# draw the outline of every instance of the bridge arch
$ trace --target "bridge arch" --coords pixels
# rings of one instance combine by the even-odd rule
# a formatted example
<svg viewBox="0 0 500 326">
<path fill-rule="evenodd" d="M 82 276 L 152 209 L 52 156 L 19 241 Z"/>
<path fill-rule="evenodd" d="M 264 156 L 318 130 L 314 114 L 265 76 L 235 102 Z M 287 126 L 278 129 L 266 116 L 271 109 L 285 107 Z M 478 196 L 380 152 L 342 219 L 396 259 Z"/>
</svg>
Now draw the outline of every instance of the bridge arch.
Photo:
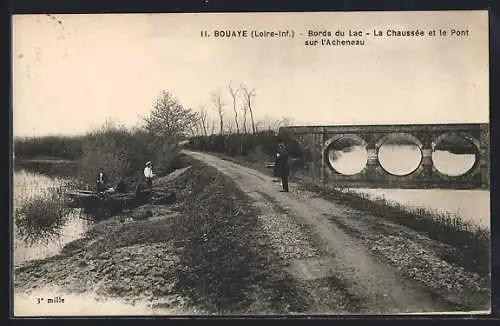
<svg viewBox="0 0 500 326">
<path fill-rule="evenodd" d="M 423 143 L 416 137 L 410 133 L 398 132 L 387 134 L 377 141 L 375 145 L 377 160 L 383 171 L 390 175 L 398 177 L 406 177 L 415 174 L 420 173 L 422 169 L 422 164 L 424 156 L 423 151 Z"/>
<path fill-rule="evenodd" d="M 390 125 L 359 125 L 289 126 L 280 128 L 280 133 L 289 133 L 291 137 L 297 140 L 301 149 L 309 155 L 304 155 L 304 163 L 300 173 L 309 178 L 315 183 L 319 182 L 352 187 L 403 188 L 422 188 L 473 189 L 488 189 L 490 184 L 490 147 L 489 124 L 485 123 L 481 124 L 412 124 Z M 479 150 L 476 163 L 470 172 L 454 177 L 448 177 L 440 173 L 435 167 L 432 158 L 432 149 L 446 137 L 441 135 L 451 132 L 460 135 L 473 143 Z M 365 168 L 360 173 L 353 175 L 345 175 L 337 173 L 328 162 L 328 147 L 334 142 L 347 135 L 351 138 L 364 139 L 358 143 L 366 146 L 368 153 L 368 162 Z M 419 164 L 417 169 L 407 175 L 394 175 L 387 172 L 382 167 L 383 160 L 380 154 L 387 149 L 383 144 L 397 135 L 401 139 L 407 139 L 406 144 L 412 149 Z M 399 159 L 404 158 L 404 154 L 394 156 Z M 360 137 L 352 137 L 353 134 Z"/>
<path fill-rule="evenodd" d="M 324 163 L 330 168 L 326 171 L 335 173 L 347 177 L 359 174 L 366 168 L 368 161 L 368 149 L 367 151 L 368 144 L 363 138 L 355 134 L 335 134 L 327 139 L 324 143 L 322 153 Z M 343 164 L 338 161 L 346 161 L 341 157 L 345 154 L 351 157 L 347 162 Z M 351 148 L 351 151 L 346 149 Z"/>
<path fill-rule="evenodd" d="M 431 150 L 432 170 L 442 178 L 449 180 L 455 178 L 464 176 L 474 174 L 478 171 L 480 163 L 480 142 L 467 132 L 447 132 L 440 135 L 433 140 L 431 144 Z M 445 158 L 438 153 L 447 153 Z M 461 155 L 462 158 L 456 157 Z"/>
</svg>

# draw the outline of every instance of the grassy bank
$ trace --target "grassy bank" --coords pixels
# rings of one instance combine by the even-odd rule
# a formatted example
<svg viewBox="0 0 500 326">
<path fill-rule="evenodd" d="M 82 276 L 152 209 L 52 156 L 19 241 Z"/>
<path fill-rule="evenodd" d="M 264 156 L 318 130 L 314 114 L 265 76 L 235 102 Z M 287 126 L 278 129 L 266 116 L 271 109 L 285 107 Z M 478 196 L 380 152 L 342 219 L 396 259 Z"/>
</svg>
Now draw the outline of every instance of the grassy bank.
<svg viewBox="0 0 500 326">
<path fill-rule="evenodd" d="M 244 193 L 229 179 L 213 169 L 192 160 L 194 167 L 192 176 L 180 187 L 192 192 L 183 203 L 184 211 L 183 220 L 175 224 L 174 231 L 177 241 L 184 241 L 184 254 L 182 259 L 185 265 L 190 267 L 179 274 L 179 290 L 199 304 L 209 305 L 210 310 L 226 313 L 243 312 L 252 310 L 251 305 L 255 303 L 252 296 L 259 288 L 268 290 L 269 299 L 273 311 L 284 309 L 282 292 L 287 291 L 291 295 L 287 300 L 296 301 L 293 309 L 301 309 L 300 301 L 293 288 L 293 280 L 275 276 L 282 275 L 282 269 L 266 238 L 266 234 L 262 234 L 258 218 L 259 213 L 252 207 Z M 253 313 L 263 313 L 261 310 Z"/>
</svg>

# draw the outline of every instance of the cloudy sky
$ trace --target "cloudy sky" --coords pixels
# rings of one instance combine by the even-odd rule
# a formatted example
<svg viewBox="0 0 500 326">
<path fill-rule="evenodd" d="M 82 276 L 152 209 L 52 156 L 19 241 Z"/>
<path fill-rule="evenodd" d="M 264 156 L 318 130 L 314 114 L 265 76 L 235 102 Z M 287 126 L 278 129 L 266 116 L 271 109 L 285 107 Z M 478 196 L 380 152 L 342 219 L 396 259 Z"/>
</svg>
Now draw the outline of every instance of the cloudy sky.
<svg viewBox="0 0 500 326">
<path fill-rule="evenodd" d="M 289 117 L 301 124 L 356 124 L 488 122 L 489 111 L 488 52 L 488 20 L 486 12 L 381 13 L 325 13 L 195 14 L 31 15 L 13 17 L 13 123 L 15 136 L 83 133 L 111 118 L 130 126 L 135 125 L 150 109 L 155 98 L 161 90 L 169 90 L 186 106 L 197 109 L 204 104 L 215 118 L 215 113 L 210 98 L 210 92 L 220 87 L 226 92 L 225 102 L 230 103 L 227 88 L 228 82 L 243 83 L 256 90 L 255 113 L 257 117 Z M 349 29 L 369 32 L 364 46 L 327 47 L 303 45 L 307 38 L 308 30 L 344 30 L 347 34 Z M 296 37 L 284 39 L 230 39 L 200 38 L 200 30 L 223 30 L 293 30 Z M 459 29 L 468 31 L 468 36 L 426 37 L 415 38 L 373 37 L 374 30 L 417 30 Z M 225 108 L 228 116 L 232 113 L 229 105 Z"/>
</svg>

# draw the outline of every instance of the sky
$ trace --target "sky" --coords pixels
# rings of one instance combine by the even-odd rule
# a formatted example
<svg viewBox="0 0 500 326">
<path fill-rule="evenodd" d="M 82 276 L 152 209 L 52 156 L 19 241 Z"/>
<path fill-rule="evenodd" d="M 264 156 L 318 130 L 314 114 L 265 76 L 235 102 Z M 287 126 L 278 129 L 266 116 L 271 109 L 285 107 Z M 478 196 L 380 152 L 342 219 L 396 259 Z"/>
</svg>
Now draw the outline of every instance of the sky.
<svg viewBox="0 0 500 326">
<path fill-rule="evenodd" d="M 217 117 L 209 94 L 219 88 L 223 91 L 226 117 L 233 115 L 227 86 L 230 81 L 235 85 L 244 84 L 256 92 L 253 108 L 257 119 L 267 117 L 290 118 L 297 124 L 335 125 L 350 124 L 484 123 L 489 121 L 488 18 L 486 11 L 464 12 L 444 12 L 284 13 L 203 14 L 123 14 L 21 15 L 12 17 L 13 102 L 13 136 L 37 136 L 51 134 L 74 134 L 83 133 L 111 119 L 132 127 L 151 110 L 155 98 L 163 90 L 170 91 L 185 106 L 196 110 L 205 105 L 212 118 Z M 308 37 L 308 30 L 320 31 L 357 30 L 371 34 L 358 38 L 365 41 L 365 46 L 307 46 L 305 40 L 333 39 L 337 37 Z M 213 30 L 293 30 L 294 38 L 214 38 Z M 374 37 L 375 30 L 385 33 L 389 30 L 425 30 L 425 37 Z M 426 32 L 440 29 L 449 31 L 446 37 L 430 37 Z M 468 36 L 449 36 L 450 29 L 468 30 Z M 206 30 L 213 36 L 202 39 L 200 30 Z"/>
</svg>

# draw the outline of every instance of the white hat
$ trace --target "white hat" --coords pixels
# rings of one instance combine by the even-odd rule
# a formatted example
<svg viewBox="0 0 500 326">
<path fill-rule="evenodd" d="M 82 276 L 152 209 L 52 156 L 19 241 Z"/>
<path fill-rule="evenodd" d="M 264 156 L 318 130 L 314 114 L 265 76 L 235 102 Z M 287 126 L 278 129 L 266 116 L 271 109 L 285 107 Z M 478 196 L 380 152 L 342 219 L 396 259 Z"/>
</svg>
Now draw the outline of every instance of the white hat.
<svg viewBox="0 0 500 326">
<path fill-rule="evenodd" d="M 151 165 L 152 164 L 151 161 L 149 161 L 144 164 L 146 165 Z"/>
</svg>

